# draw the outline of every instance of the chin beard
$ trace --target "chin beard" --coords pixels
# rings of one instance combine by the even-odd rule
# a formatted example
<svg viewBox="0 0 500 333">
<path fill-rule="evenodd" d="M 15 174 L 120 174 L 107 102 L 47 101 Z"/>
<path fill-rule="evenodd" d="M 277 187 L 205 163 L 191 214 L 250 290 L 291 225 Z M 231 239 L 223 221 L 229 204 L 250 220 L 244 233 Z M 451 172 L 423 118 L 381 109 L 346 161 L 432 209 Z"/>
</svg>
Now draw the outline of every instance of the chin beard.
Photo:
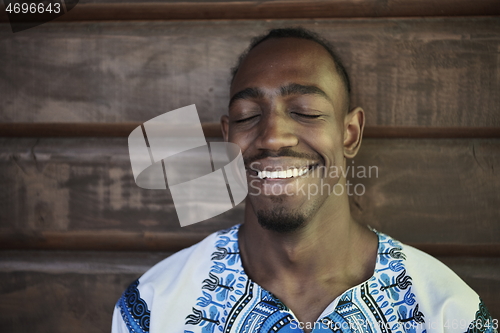
<svg viewBox="0 0 500 333">
<path fill-rule="evenodd" d="M 256 213 L 259 224 L 264 228 L 273 231 L 280 233 L 287 233 L 292 232 L 298 230 L 304 226 L 307 218 L 303 215 L 296 212 L 291 212 L 282 207 L 277 209 L 268 211 L 261 210 Z"/>
</svg>

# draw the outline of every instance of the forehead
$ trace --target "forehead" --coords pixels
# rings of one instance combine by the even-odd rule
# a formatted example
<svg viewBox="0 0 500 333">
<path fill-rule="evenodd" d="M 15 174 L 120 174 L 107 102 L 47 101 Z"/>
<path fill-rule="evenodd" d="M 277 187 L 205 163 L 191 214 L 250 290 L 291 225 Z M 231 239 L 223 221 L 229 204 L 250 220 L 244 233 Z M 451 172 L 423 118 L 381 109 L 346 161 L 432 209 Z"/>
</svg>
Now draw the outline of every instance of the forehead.
<svg viewBox="0 0 500 333">
<path fill-rule="evenodd" d="M 264 90 L 273 91 L 289 84 L 299 84 L 315 86 L 323 90 L 334 100 L 343 100 L 343 88 L 342 83 L 335 67 L 335 63 L 330 55 L 321 45 L 309 40 L 294 38 L 267 39 L 251 50 L 240 66 L 231 85 L 230 95 L 232 96 L 239 91 L 248 88 L 259 88 Z"/>
</svg>

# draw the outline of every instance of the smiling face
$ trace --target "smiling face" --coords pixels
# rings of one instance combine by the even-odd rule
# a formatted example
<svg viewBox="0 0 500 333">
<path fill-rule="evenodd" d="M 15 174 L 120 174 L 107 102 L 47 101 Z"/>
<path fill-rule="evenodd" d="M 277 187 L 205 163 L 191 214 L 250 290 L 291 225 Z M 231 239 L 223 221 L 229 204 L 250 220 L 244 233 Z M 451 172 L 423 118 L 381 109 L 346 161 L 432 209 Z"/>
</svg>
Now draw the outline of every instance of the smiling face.
<svg viewBox="0 0 500 333">
<path fill-rule="evenodd" d="M 225 140 L 240 145 L 246 166 L 249 189 L 247 204 L 250 204 L 261 225 L 272 230 L 284 232 L 298 229 L 319 214 L 328 216 L 328 211 L 334 208 L 340 197 L 332 193 L 334 186 L 342 186 L 342 180 L 331 171 L 344 167 L 345 157 L 356 153 L 359 144 L 363 118 L 362 110 L 347 114 L 348 96 L 331 57 L 323 47 L 312 41 L 294 38 L 268 39 L 251 50 L 239 68 L 231 86 L 231 98 L 228 117 L 221 118 Z M 356 125 L 352 126 L 353 117 L 355 122 L 361 120 L 356 134 Z"/>
</svg>

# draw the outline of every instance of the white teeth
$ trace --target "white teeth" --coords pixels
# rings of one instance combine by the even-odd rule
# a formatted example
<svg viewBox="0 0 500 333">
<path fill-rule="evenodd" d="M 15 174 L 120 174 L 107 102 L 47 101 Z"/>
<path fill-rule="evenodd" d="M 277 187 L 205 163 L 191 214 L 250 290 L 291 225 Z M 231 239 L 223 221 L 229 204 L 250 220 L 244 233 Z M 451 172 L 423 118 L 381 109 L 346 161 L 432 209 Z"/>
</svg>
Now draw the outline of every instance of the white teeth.
<svg viewBox="0 0 500 333">
<path fill-rule="evenodd" d="M 279 171 L 258 171 L 257 174 L 258 178 L 262 179 L 266 178 L 279 179 L 283 179 L 302 176 L 310 170 L 307 167 L 299 169 L 295 168 Z"/>
</svg>

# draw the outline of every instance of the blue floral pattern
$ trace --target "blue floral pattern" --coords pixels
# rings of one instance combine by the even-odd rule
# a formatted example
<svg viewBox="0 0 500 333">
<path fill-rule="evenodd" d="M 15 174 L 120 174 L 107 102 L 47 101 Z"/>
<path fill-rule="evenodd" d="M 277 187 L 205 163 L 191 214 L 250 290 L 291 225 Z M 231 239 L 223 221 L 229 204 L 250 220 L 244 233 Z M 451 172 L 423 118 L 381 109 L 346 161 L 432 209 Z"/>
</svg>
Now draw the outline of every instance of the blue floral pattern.
<svg viewBox="0 0 500 333">
<path fill-rule="evenodd" d="M 238 242 L 239 225 L 219 232 L 211 242 L 212 253 L 206 251 L 210 269 L 200 278 L 201 282 L 194 296 L 190 311 L 184 319 L 184 333 L 303 333 L 302 327 L 291 310 L 274 295 L 261 287 L 247 276 L 242 266 Z M 426 292 L 421 290 L 421 286 L 416 287 L 412 278 L 408 273 L 407 258 L 402 244 L 378 231 L 378 253 L 374 273 L 370 279 L 344 292 L 335 301 L 314 324 L 312 333 L 327 332 L 337 332 L 368 333 L 377 332 L 426 333 L 426 326 L 432 323 L 426 323 L 427 318 L 416 296 Z M 138 287 L 140 282 L 135 280 L 125 292 L 117 304 L 128 330 L 135 333 L 149 332 L 150 311 L 146 303 L 141 297 Z M 481 301 L 474 321 L 463 331 L 495 333 L 498 322 L 493 320 Z"/>
<path fill-rule="evenodd" d="M 139 281 L 137 280 L 130 285 L 119 300 L 117 305 L 120 309 L 122 317 L 130 332 L 141 333 L 149 332 L 150 312 L 145 301 L 141 297 L 138 289 Z"/>
<path fill-rule="evenodd" d="M 241 266 L 238 243 L 238 226 L 219 232 L 215 244 L 216 251 L 212 253 L 213 264 L 207 278 L 203 282 L 201 294 L 193 311 L 186 319 L 186 324 L 201 327 L 203 333 L 228 332 L 246 333 L 269 332 L 302 332 L 293 314 L 281 301 L 248 278 Z M 407 275 L 404 263 L 406 259 L 401 244 L 386 236 L 379 233 L 379 247 L 375 275 L 356 289 L 352 288 L 342 295 L 334 311 L 319 320 L 313 332 L 329 331 L 358 332 L 367 332 L 380 331 L 385 332 L 398 331 L 416 333 L 418 325 L 425 322 L 425 316 L 420 310 L 412 289 L 412 278 Z"/>
</svg>

